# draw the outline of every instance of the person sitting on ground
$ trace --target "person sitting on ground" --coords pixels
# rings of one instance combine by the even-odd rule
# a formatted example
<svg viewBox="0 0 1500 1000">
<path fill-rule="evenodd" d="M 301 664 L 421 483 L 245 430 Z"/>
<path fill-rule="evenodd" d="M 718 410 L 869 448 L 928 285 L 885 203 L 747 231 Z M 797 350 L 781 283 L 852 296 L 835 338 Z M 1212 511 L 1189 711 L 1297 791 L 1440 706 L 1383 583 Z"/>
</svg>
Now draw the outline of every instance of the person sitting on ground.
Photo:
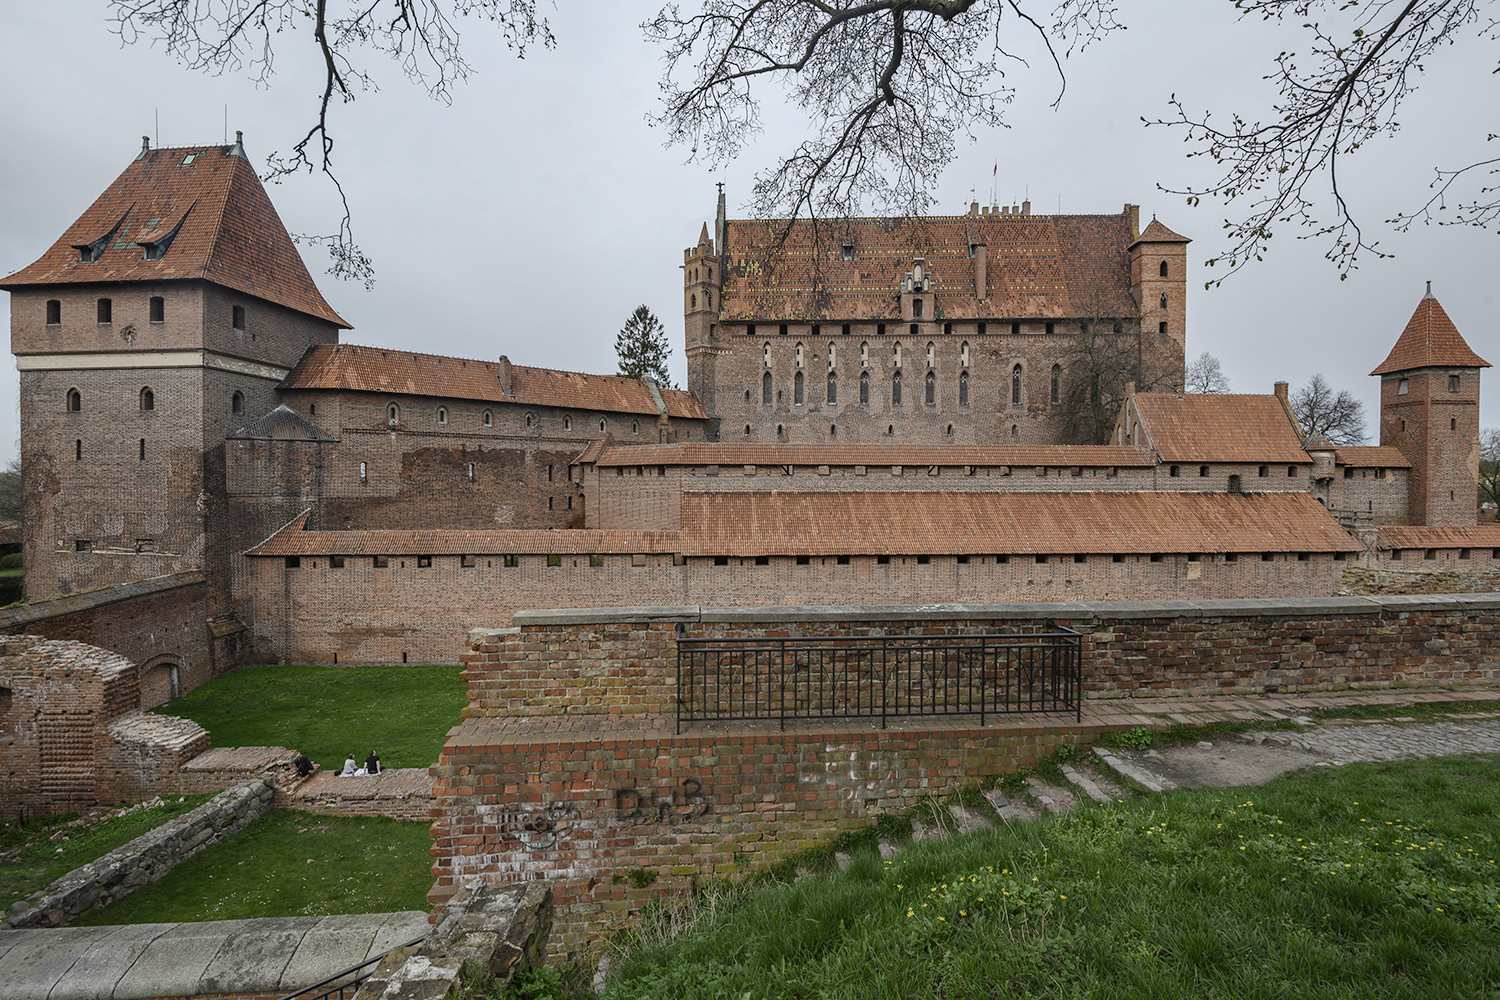
<svg viewBox="0 0 1500 1000">
<path fill-rule="evenodd" d="M 294 762 L 296 772 L 298 777 L 305 777 L 311 774 L 314 769 L 314 765 L 306 756 L 299 753 Z"/>
<path fill-rule="evenodd" d="M 342 769 L 339 773 L 339 776 L 354 776 L 357 769 L 354 754 L 351 752 L 344 763 Z"/>
<path fill-rule="evenodd" d="M 381 773 L 383 769 L 379 758 L 375 751 L 372 749 L 364 764 L 364 769 L 367 775 L 377 775 Z"/>
</svg>

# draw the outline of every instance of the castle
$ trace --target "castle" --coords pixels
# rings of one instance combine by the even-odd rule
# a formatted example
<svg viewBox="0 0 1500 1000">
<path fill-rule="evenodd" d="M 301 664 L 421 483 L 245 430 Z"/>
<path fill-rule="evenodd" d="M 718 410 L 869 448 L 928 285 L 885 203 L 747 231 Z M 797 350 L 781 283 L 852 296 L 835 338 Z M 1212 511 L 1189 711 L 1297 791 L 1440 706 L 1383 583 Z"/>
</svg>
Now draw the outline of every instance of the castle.
<svg viewBox="0 0 1500 1000">
<path fill-rule="evenodd" d="M 0 281 L 11 294 L 12 349 L 20 372 L 26 585 L 33 599 L 196 570 L 208 578 L 207 629 L 233 638 L 241 662 L 456 662 L 469 627 L 503 624 L 516 608 L 664 605 L 836 605 L 1329 595 L 1350 562 L 1477 565 L 1500 560 L 1500 529 L 1475 523 L 1480 370 L 1489 365 L 1470 349 L 1434 297 L 1423 298 L 1383 364 L 1379 446 L 1337 448 L 1299 428 L 1282 383 L 1268 395 L 1191 396 L 1180 393 L 1187 332 L 1187 240 L 1128 204 L 1119 215 L 1034 216 L 1026 204 L 922 220 L 848 219 L 790 228 L 726 218 L 724 203 L 683 259 L 688 392 L 637 380 L 340 343 L 346 323 L 318 291 L 239 143 L 142 151 L 37 262 Z"/>
</svg>

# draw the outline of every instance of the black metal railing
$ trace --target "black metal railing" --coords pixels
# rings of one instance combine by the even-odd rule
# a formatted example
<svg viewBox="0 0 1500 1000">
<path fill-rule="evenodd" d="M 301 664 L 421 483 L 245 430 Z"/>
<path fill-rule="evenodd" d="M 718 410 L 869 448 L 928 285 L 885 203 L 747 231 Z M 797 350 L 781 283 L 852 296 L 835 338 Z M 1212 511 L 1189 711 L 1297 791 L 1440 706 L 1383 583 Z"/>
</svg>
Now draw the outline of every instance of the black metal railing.
<svg viewBox="0 0 1500 1000">
<path fill-rule="evenodd" d="M 983 725 L 991 715 L 1070 712 L 1081 719 L 1082 634 L 1048 620 L 1043 631 L 1034 633 L 694 639 L 679 635 L 677 647 L 677 728 L 693 722 L 777 720 L 783 730 L 788 720 L 843 718 L 879 718 L 883 728 L 890 718 L 978 714 Z"/>
<path fill-rule="evenodd" d="M 325 1000 L 337 996 L 338 1000 L 346 1000 L 357 992 L 359 986 L 374 973 L 374 966 L 380 963 L 390 951 L 386 951 L 359 964 L 343 970 L 298 991 L 283 996 L 278 1000 Z M 394 947 L 407 948 L 420 943 L 426 935 Z M 352 974 L 353 978 L 341 983 L 339 982 Z"/>
</svg>

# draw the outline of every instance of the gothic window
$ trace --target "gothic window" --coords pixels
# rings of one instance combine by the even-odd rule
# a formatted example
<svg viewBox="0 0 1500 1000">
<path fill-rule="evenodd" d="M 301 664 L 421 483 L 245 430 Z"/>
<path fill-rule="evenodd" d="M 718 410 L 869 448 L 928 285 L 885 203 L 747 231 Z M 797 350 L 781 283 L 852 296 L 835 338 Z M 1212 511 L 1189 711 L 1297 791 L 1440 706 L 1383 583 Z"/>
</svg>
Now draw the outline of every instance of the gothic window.
<svg viewBox="0 0 1500 1000">
<path fill-rule="evenodd" d="M 859 388 L 859 402 L 862 404 L 869 404 L 869 373 L 867 371 L 861 373 Z"/>
<path fill-rule="evenodd" d="M 631 430 L 632 434 L 639 434 L 639 422 L 633 420 Z M 550 466 L 549 468 L 549 482 L 550 480 Z"/>
<path fill-rule="evenodd" d="M 827 379 L 827 403 L 831 405 L 837 403 L 836 372 L 830 369 Z"/>
<path fill-rule="evenodd" d="M 525 426 L 529 429 L 535 424 L 535 418 L 533 414 L 528 413 L 525 417 Z"/>
<path fill-rule="evenodd" d="M 1016 364 L 1013 369 L 1012 374 L 1011 400 L 1013 405 L 1020 406 L 1022 401 L 1022 365 Z"/>
<path fill-rule="evenodd" d="M 925 401 L 927 405 L 935 405 L 935 373 L 929 370 L 927 373 L 925 381 Z"/>
<path fill-rule="evenodd" d="M 901 372 L 899 368 L 893 373 L 892 382 L 892 403 L 897 405 L 901 404 Z"/>
<path fill-rule="evenodd" d="M 491 427 L 493 424 L 493 416 L 491 410 L 485 410 L 482 414 L 482 425 L 485 427 Z M 565 429 L 569 428 L 569 422 L 567 418 L 565 418 Z"/>
<path fill-rule="evenodd" d="M 606 418 L 601 417 L 599 423 L 599 428 L 601 433 L 605 433 L 607 430 L 607 422 Z"/>
<path fill-rule="evenodd" d="M 388 406 L 388 424 L 394 426 L 399 423 L 400 415 L 400 410 L 397 403 L 392 402 Z"/>
<path fill-rule="evenodd" d="M 762 405 L 772 405 L 772 374 L 768 371 L 764 373 L 762 381 Z"/>
<path fill-rule="evenodd" d="M 895 367 L 900 368 L 902 363 L 901 352 L 901 345 L 898 340 L 894 345 L 893 354 Z"/>
<path fill-rule="evenodd" d="M 244 396 L 242 392 L 237 391 L 232 394 L 231 401 L 231 413 L 236 416 L 244 413 Z"/>
<path fill-rule="evenodd" d="M 154 392 L 148 387 L 144 387 L 140 390 L 139 397 L 139 409 L 144 411 L 147 410 L 154 410 Z"/>
<path fill-rule="evenodd" d="M 795 365 L 798 369 L 804 367 L 804 358 L 803 343 L 797 342 L 795 349 Z"/>
<path fill-rule="evenodd" d="M 831 369 L 836 366 L 836 354 L 837 348 L 835 343 L 829 343 L 828 348 L 828 353 L 827 357 L 828 363 L 828 367 Z"/>
<path fill-rule="evenodd" d="M 690 308 L 695 309 L 697 308 L 696 294 L 690 295 Z"/>
<path fill-rule="evenodd" d="M 571 430 L 571 415 L 564 415 L 563 422 L 563 428 L 566 432 Z M 486 427 L 489 423 L 489 419 L 485 419 Z M 486 414 L 487 418 L 488 414 Z"/>
<path fill-rule="evenodd" d="M 437 423 L 440 425 L 446 425 L 448 421 L 448 412 L 445 407 L 439 407 L 437 410 Z"/>
<path fill-rule="evenodd" d="M 1168 262 L 1164 260 L 1160 262 L 1159 272 L 1160 276 L 1164 278 L 1168 276 Z"/>
<path fill-rule="evenodd" d="M 868 366 L 869 356 L 868 342 L 862 342 L 860 346 L 860 357 L 861 367 L 864 368 Z"/>
<path fill-rule="evenodd" d="M 1050 394 L 1051 403 L 1056 404 L 1060 403 L 1061 375 L 1061 368 L 1059 364 L 1054 364 L 1051 371 Z"/>
<path fill-rule="evenodd" d="M 799 371 L 795 374 L 794 381 L 794 405 L 802 405 L 804 401 L 804 378 L 803 373 Z"/>
<path fill-rule="evenodd" d="M 770 345 L 767 341 L 763 346 L 763 364 L 765 367 L 769 367 L 771 362 L 770 359 Z"/>
<path fill-rule="evenodd" d="M 961 344 L 960 357 L 961 367 L 969 367 L 969 345 L 966 341 Z"/>
<path fill-rule="evenodd" d="M 1166 293 L 1162 293 L 1159 300 L 1161 309 L 1167 309 L 1167 297 Z"/>
<path fill-rule="evenodd" d="M 933 343 L 929 342 L 926 347 L 926 353 L 927 367 L 931 368 L 935 367 L 935 348 Z"/>
<path fill-rule="evenodd" d="M 962 371 L 959 377 L 959 404 L 966 407 L 969 403 L 969 377 L 967 371 Z"/>
<path fill-rule="evenodd" d="M 66 401 L 66 409 L 70 412 L 81 412 L 81 393 L 75 388 L 68 390 Z"/>
</svg>

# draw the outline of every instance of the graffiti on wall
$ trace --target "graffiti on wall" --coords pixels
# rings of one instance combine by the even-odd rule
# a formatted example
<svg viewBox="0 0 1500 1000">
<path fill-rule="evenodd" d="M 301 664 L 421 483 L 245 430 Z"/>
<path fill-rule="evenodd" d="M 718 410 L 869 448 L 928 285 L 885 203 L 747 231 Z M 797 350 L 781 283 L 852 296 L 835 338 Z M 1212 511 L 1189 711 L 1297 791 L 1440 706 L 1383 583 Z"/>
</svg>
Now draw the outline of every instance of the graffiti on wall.
<svg viewBox="0 0 1500 1000">
<path fill-rule="evenodd" d="M 494 829 L 508 846 L 529 852 L 552 851 L 565 842 L 578 825 L 580 815 L 575 807 L 566 803 L 541 804 L 530 810 L 507 810 L 495 812 L 492 819 Z"/>
<path fill-rule="evenodd" d="M 704 793 L 700 781 L 687 777 L 676 787 L 664 793 L 633 788 L 617 790 L 615 794 L 615 811 L 617 821 L 627 825 L 679 824 L 697 821 L 711 812 L 711 804 L 708 795 Z"/>
</svg>

